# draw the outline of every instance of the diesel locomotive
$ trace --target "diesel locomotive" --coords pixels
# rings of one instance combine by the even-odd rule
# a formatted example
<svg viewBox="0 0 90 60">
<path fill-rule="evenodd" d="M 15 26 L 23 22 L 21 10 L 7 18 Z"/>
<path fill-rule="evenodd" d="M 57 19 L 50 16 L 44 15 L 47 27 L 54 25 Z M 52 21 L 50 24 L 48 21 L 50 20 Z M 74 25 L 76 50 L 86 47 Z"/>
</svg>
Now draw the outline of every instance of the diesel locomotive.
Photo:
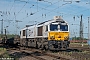
<svg viewBox="0 0 90 60">
<path fill-rule="evenodd" d="M 67 49 L 68 48 L 70 43 L 69 40 L 69 27 L 68 23 L 64 20 L 63 20 L 61 16 L 54 16 L 54 19 L 43 22 L 33 25 L 26 25 L 26 28 L 25 26 L 22 30 L 21 28 L 20 35 L 20 44 L 21 46 L 34 47 L 42 49 L 58 50 L 60 50 L 64 48 L 65 49 Z"/>
</svg>

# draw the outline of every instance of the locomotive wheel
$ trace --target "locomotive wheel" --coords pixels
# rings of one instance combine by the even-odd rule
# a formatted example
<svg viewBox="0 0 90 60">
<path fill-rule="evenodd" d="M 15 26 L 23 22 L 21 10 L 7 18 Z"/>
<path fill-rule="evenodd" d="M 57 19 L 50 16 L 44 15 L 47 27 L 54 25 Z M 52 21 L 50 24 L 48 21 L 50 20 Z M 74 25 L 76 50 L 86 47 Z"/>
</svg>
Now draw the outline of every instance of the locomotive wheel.
<svg viewBox="0 0 90 60">
<path fill-rule="evenodd" d="M 43 50 L 43 46 L 41 45 L 40 44 L 40 49 Z"/>
<path fill-rule="evenodd" d="M 48 45 L 45 45 L 44 48 L 46 50 L 48 50 Z"/>
<path fill-rule="evenodd" d="M 36 49 L 38 49 L 38 45 L 36 41 Z"/>
</svg>

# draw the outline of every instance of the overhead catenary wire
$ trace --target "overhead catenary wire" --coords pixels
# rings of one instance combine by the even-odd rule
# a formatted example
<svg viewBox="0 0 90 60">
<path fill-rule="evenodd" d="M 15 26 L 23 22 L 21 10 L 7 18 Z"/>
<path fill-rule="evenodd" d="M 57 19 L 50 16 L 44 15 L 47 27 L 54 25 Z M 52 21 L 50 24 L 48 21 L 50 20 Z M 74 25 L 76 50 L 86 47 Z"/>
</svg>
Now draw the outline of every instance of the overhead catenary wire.
<svg viewBox="0 0 90 60">
<path fill-rule="evenodd" d="M 8 22 L 10 26 L 10 20 L 9 22 L 11 13 L 12 8 L 13 7 L 15 2 L 13 2 L 13 4 L 10 0 L 10 4 L 7 5 L 10 6 L 11 6 L 10 10 L 9 11 L 7 6 L 6 11 L 2 11 L 5 13 L 2 13 L 2 15 L 3 19 L 8 21 Z M 11 4 L 12 3 L 12 6 Z M 12 20 L 12 19 L 11 18 L 11 20 Z"/>
<path fill-rule="evenodd" d="M 16 12 L 12 12 L 14 13 L 14 17 L 11 19 L 14 19 L 15 17 L 15 20 L 18 15 L 22 10 L 28 2 L 30 0 L 26 1 L 16 0 L 14 0 L 14 2 L 10 10 L 11 10 L 13 6 L 15 9 L 15 5 L 14 7 L 16 1 L 22 2 L 26 2 L 25 3 L 17 13 L 16 15 Z"/>
<path fill-rule="evenodd" d="M 14 6 L 15 2 L 16 1 L 14 1 L 11 6 L 10 11 L 11 11 Z"/>
<path fill-rule="evenodd" d="M 52 10 L 49 10 L 50 12 L 46 13 L 49 14 L 51 12 L 53 12 L 51 11 L 56 12 L 54 11 L 53 10 L 59 9 L 58 8 L 63 6 L 67 4 L 72 4 L 70 3 L 66 3 L 64 4 L 63 4 L 60 6 Z M 46 10 L 48 9 L 42 8 Z M 57 13 L 59 13 L 58 11 Z M 39 18 L 39 17 L 38 16 L 38 18 Z M 37 18 L 36 17 L 36 19 L 37 19 Z"/>
<path fill-rule="evenodd" d="M 61 0 L 58 1 L 50 5 L 45 7 L 44 9 L 49 7 L 61 1 Z M 42 9 L 41 10 L 34 12 L 32 15 L 37 13 L 41 11 Z M 22 20 L 24 19 L 27 18 L 27 16 L 21 19 Z M 38 7 L 39 9 L 39 6 Z"/>
<path fill-rule="evenodd" d="M 70 4 L 72 3 L 70 0 L 70 3 L 67 2 L 67 3 L 61 5 L 63 6 L 67 4 Z M 50 10 L 46 9 L 48 6 L 44 8 L 41 9 L 44 9 L 48 11 Z M 36 13 L 38 12 L 36 12 L 35 11 L 32 15 Z M 59 0 L 59 1 L 55 3 L 55 4 L 61 1 Z M 42 7 L 37 6 L 40 8 Z M 39 12 L 40 11 L 42 10 L 37 11 Z M 58 13 L 57 11 L 56 13 Z M 25 18 L 27 18 L 26 16 Z M 52 5 L 53 5 L 53 4 L 52 3 Z M 50 4 L 50 6 L 51 6 L 51 5 Z M 43 15 L 42 14 L 42 16 L 43 16 Z M 23 19 L 24 19 L 24 18 L 23 17 Z"/>
<path fill-rule="evenodd" d="M 85 9 L 79 12 L 75 12 L 75 14 L 88 10 L 90 10 L 90 9 Z M 51 11 L 45 14 L 50 14 L 49 16 L 53 14 L 51 14 L 49 13 L 59 8 L 56 8 Z M 41 17 L 42 16 L 38 17 L 32 20 L 35 20 L 41 18 Z M 68 12 L 67 14 L 64 14 L 68 16 Z M 72 15 L 74 14 L 69 14 Z M 60 7 L 61 7 L 61 6 L 60 5 Z"/>
<path fill-rule="evenodd" d="M 63 3 L 63 5 L 64 5 L 64 4 Z"/>
<path fill-rule="evenodd" d="M 62 7 L 62 5 L 58 7 L 52 10 L 51 10 L 45 14 L 51 14 L 49 13 L 53 12 L 60 7 Z M 33 20 L 35 20 L 41 18 L 41 16 L 38 17 Z"/>
<path fill-rule="evenodd" d="M 27 1 L 18 12 L 17 15 L 16 13 L 14 18 L 16 18 L 16 17 L 21 11 L 25 6 L 27 3 Z"/>
<path fill-rule="evenodd" d="M 2 11 L 0 15 L 2 15 L 0 16 L 4 18 L 4 20 L 9 20 L 11 19 L 7 19 L 7 15 L 8 16 L 5 12 L 4 10 L 3 13 Z M 6 12 L 7 12 L 7 11 L 6 10 Z"/>
<path fill-rule="evenodd" d="M 52 9 L 50 10 L 48 7 L 42 7 L 38 5 L 38 9 L 36 7 L 37 11 L 32 11 L 32 14 L 29 16 L 30 13 L 28 12 L 26 13 L 26 16 L 23 17 L 21 17 L 21 20 L 24 20 L 22 19 L 23 18 L 25 19 L 29 17 L 32 18 L 31 15 L 34 15 L 35 14 L 35 15 L 38 14 L 39 11 L 41 13 L 41 15 L 39 16 L 40 18 L 38 18 L 38 16 L 35 17 L 35 18 L 31 19 L 34 20 L 34 19 L 37 20 L 37 19 L 40 19 L 42 15 L 41 11 L 42 11 L 42 8 L 44 8 L 43 11 L 46 11 L 43 13 L 43 17 L 45 15 L 45 16 L 51 16 L 53 13 L 58 13 L 59 14 L 62 13 L 63 16 L 67 16 L 68 17 L 68 16 L 72 16 L 72 15 L 78 15 L 78 12 L 79 14 L 82 14 L 83 12 L 89 11 L 90 9 L 83 9 L 77 12 L 77 11 L 75 11 L 76 8 L 73 8 L 71 4 L 69 8 L 71 8 L 71 10 L 69 9 L 69 10 L 67 8 L 68 12 L 65 13 L 60 11 L 54 11 L 54 9 Z M 18 16 L 24 8 L 26 5 L 24 7 L 19 10 L 18 10 L 19 13 L 17 13 L 15 12 L 15 14 L 18 14 L 16 16 Z M 7 16 L 5 15 L 5 16 L 3 16 L 4 19 L 6 17 L 6 19 L 9 17 L 9 15 Z M 67 4 L 67 2 L 63 4 L 62 8 L 63 6 Z M 61 8 L 58 6 L 57 9 L 55 9 L 56 10 Z M 48 5 L 50 7 L 55 4 L 52 3 L 52 5 L 51 6 Z M 32 4 L 34 5 L 37 6 L 37 4 Z M 68 13 L 68 12 L 73 12 L 73 13 Z M 85 6 L 82 4 L 82 6 Z M 72 9 L 74 10 L 72 11 Z M 49 14 L 48 12 L 50 12 Z M 53 12 L 52 14 L 51 12 Z M 24 17 L 26 17 L 26 18 L 24 18 Z M 54 2 L 55 3 L 56 1 Z M 80 8 L 80 7 L 77 7 Z M 52 11 L 50 12 L 50 11 Z M 73 13 L 75 13 L 73 14 Z M 26 2 L 25 2 L 26 3 Z M 14 6 L 14 5 L 13 5 Z M 13 7 L 12 7 L 13 8 Z M 11 9 L 12 10 L 12 9 Z M 22 10 L 21 10 L 22 9 Z M 21 11 L 20 11 L 21 10 Z M 19 11 L 20 11 L 20 12 Z M 10 12 L 11 13 L 11 12 Z M 28 16 L 27 16 L 28 15 Z M 45 19 L 46 19 L 46 18 Z M 20 19 L 19 20 L 20 20 Z"/>
</svg>

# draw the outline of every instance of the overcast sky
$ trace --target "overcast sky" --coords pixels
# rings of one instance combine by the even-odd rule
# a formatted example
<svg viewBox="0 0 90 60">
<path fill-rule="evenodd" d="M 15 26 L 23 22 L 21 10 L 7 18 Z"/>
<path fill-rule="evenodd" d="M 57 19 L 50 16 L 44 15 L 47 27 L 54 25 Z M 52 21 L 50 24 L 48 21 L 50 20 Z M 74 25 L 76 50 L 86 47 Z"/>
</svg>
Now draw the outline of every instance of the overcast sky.
<svg viewBox="0 0 90 60">
<path fill-rule="evenodd" d="M 24 25 L 29 25 L 37 23 L 33 21 L 41 22 L 46 21 L 52 19 L 53 19 L 54 16 L 62 16 L 63 19 L 69 23 L 70 27 L 70 31 L 72 36 L 76 36 L 75 35 L 79 36 L 79 31 L 80 27 L 79 29 L 80 21 L 80 16 L 83 15 L 83 22 L 84 28 L 83 26 L 84 30 L 84 33 L 88 33 L 88 17 L 90 17 L 90 0 L 41 0 L 43 1 L 37 0 L 39 1 L 35 0 L 0 0 L 0 21 L 1 19 L 5 20 L 4 23 L 4 27 L 5 29 L 8 25 L 8 28 L 7 29 L 10 34 L 15 34 L 17 30 L 19 35 L 19 33 L 20 29 L 24 27 L 26 26 Z M 19 20 L 19 22 L 18 23 L 14 20 Z M 87 37 L 87 34 L 84 34 L 85 37 Z M 16 30 L 16 25 L 19 28 L 17 29 Z M 75 16 L 75 19 L 72 18 Z M 0 27 L 1 27 L 1 23 L 0 22 Z M 76 24 L 77 25 L 72 25 L 72 24 Z M 1 32 L 1 28 L 0 29 Z"/>
</svg>

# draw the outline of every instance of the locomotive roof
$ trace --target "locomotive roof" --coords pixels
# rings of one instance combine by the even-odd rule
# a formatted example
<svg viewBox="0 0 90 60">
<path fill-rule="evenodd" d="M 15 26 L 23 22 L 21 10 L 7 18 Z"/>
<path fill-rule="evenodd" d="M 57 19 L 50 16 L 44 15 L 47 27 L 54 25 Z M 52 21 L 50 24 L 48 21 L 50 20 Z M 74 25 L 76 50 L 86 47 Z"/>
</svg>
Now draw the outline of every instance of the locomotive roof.
<svg viewBox="0 0 90 60">
<path fill-rule="evenodd" d="M 55 22 L 65 23 L 67 22 L 62 19 L 51 19 L 53 20 L 49 20 L 44 22 L 42 22 L 37 25 L 41 25 L 47 22 L 52 22 L 50 23 Z"/>
<path fill-rule="evenodd" d="M 51 21 L 53 20 L 47 20 L 49 21 L 42 22 L 37 25 L 39 25 L 43 24 L 47 22 Z"/>
<path fill-rule="evenodd" d="M 36 25 L 39 26 L 43 24 L 46 24 L 47 26 L 47 24 L 56 22 L 63 23 L 68 23 L 66 21 L 61 18 L 61 16 L 55 16 L 54 19 L 53 19 L 46 21 L 36 24 L 30 25 L 25 25 L 27 26 L 23 29 L 26 29 L 26 27 L 31 27 L 32 25 L 32 27 Z"/>
</svg>

